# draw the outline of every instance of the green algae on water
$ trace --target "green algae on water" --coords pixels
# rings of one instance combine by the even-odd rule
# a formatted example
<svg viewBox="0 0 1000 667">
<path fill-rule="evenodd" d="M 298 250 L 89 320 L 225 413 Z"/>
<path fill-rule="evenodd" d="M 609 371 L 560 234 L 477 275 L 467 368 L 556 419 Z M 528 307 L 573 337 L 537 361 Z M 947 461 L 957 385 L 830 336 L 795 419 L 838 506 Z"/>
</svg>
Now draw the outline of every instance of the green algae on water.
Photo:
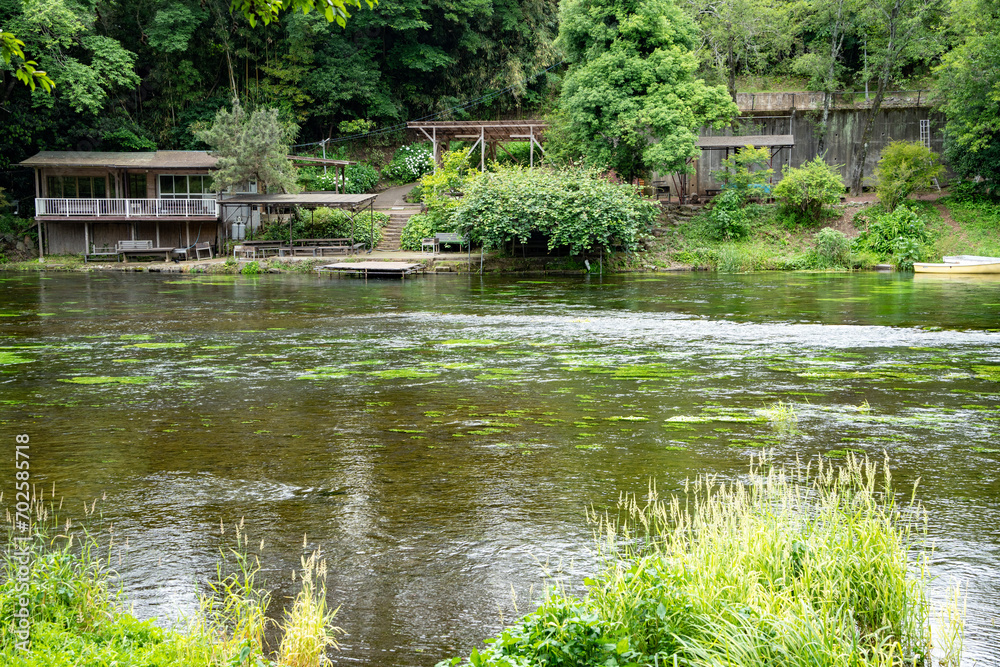
<svg viewBox="0 0 1000 667">
<path fill-rule="evenodd" d="M 421 371 L 413 369 L 389 369 L 391 370 L 372 371 L 367 374 L 386 379 L 412 379 L 436 377 L 441 374 L 429 371 Z"/>
<path fill-rule="evenodd" d="M 130 347 L 142 349 L 174 349 L 187 347 L 187 343 L 177 342 L 153 342 L 151 343 L 137 343 L 126 347 Z"/>
<path fill-rule="evenodd" d="M 85 385 L 124 384 L 146 384 L 154 379 L 149 376 L 128 376 L 124 377 L 104 376 L 78 376 L 73 378 L 58 380 L 61 382 Z"/>
</svg>

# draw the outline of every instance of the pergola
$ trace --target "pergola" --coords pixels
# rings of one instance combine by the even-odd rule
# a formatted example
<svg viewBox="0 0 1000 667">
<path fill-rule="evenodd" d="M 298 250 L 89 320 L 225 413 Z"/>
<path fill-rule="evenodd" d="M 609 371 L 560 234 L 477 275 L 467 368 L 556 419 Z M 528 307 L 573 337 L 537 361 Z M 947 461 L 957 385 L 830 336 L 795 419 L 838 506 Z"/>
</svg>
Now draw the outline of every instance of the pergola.
<svg viewBox="0 0 1000 667">
<path fill-rule="evenodd" d="M 794 145 L 794 135 L 788 134 L 786 135 L 754 135 L 732 136 L 703 136 L 698 139 L 697 146 L 702 152 L 709 151 L 723 151 L 728 159 L 729 154 L 749 145 L 755 148 L 770 148 L 769 167 L 773 165 L 773 160 L 782 149 L 791 149 Z M 677 192 L 682 203 L 687 196 L 688 184 L 688 174 L 675 175 L 676 179 Z M 689 159 L 688 164 L 693 160 Z"/>
<path fill-rule="evenodd" d="M 354 161 L 338 160 L 307 156 L 302 156 L 288 155 L 287 158 L 294 163 L 323 165 L 325 174 L 328 166 L 332 166 L 335 172 L 339 171 L 340 179 L 335 179 L 335 193 L 339 194 L 339 185 L 342 181 L 346 183 L 346 166 L 358 164 Z M 325 143 L 323 147 L 325 155 Z"/>
<path fill-rule="evenodd" d="M 539 158 L 545 157 L 541 143 L 544 139 L 543 132 L 548 125 L 545 121 L 534 119 L 524 120 L 482 121 L 416 121 L 407 123 L 407 129 L 421 132 L 432 144 L 434 161 L 440 166 L 439 144 L 454 141 L 476 140 L 468 151 L 470 155 L 478 146 L 480 155 L 480 169 L 484 171 L 488 152 L 491 159 L 495 159 L 498 146 L 514 158 L 504 147 L 504 143 L 527 140 L 530 144 L 530 166 L 534 166 L 536 146 L 540 154 Z"/>
<path fill-rule="evenodd" d="M 288 211 L 297 208 L 304 208 L 313 211 L 317 208 L 339 208 L 347 211 L 352 223 L 352 243 L 354 238 L 356 214 L 367 210 L 372 213 L 377 194 L 341 194 L 325 192 L 309 192 L 296 194 L 242 194 L 218 201 L 222 208 L 238 206 L 261 206 L 267 209 L 269 215 L 273 209 Z M 292 223 L 289 219 L 289 243 L 292 243 Z M 223 219 L 227 219 L 224 213 Z"/>
</svg>

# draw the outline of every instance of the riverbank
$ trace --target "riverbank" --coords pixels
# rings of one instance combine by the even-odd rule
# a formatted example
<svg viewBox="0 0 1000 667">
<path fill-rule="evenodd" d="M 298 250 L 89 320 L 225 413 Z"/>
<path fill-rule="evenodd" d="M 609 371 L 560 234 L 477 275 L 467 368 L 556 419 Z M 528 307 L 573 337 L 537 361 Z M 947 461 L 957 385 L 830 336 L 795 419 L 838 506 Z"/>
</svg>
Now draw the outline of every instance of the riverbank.
<svg viewBox="0 0 1000 667">
<path fill-rule="evenodd" d="M 301 257 L 238 261 L 231 257 L 189 262 L 84 262 L 81 256 L 51 256 L 44 259 L 0 264 L 0 270 L 20 271 L 127 272 L 214 274 L 312 273 L 319 267 L 333 262 L 376 261 L 404 261 L 422 264 L 421 273 L 475 273 L 506 274 L 539 273 L 553 274 L 612 273 L 712 270 L 728 273 L 801 270 L 869 270 L 891 258 L 870 252 L 853 252 L 838 266 L 825 261 L 817 250 L 817 236 L 826 228 L 840 233 L 849 243 L 857 238 L 867 223 L 862 214 L 876 202 L 873 194 L 848 199 L 833 209 L 828 217 L 806 226 L 784 218 L 776 205 L 759 206 L 746 239 L 728 240 L 715 238 L 708 227 L 707 206 L 667 205 L 641 251 L 630 253 L 612 253 L 589 256 L 512 256 L 495 252 L 486 255 L 449 252 L 376 251 L 348 257 Z M 944 192 L 932 192 L 916 197 L 908 203 L 925 222 L 931 239 L 922 250 L 924 261 L 937 261 L 950 254 L 1000 255 L 1000 203 L 958 200 Z"/>
</svg>

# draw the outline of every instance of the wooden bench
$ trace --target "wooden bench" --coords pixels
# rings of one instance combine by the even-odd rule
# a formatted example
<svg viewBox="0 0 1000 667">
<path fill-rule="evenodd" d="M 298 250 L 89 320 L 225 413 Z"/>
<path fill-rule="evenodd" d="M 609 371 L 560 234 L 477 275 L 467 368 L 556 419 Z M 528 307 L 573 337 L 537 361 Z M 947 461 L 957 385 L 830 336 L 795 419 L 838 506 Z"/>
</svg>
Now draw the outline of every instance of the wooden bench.
<svg viewBox="0 0 1000 667">
<path fill-rule="evenodd" d="M 184 260 L 190 259 L 190 254 L 195 253 L 195 260 L 200 260 L 203 252 L 208 253 L 208 259 L 213 259 L 213 251 L 209 242 L 197 242 L 194 246 L 174 249 L 173 253 L 179 256 L 182 255 Z"/>
<path fill-rule="evenodd" d="M 436 237 L 432 237 L 428 238 L 421 238 L 421 251 L 425 253 L 429 247 L 431 254 L 436 254 L 439 250 L 439 245 L 438 241 Z"/>
<path fill-rule="evenodd" d="M 439 249 L 441 245 L 452 244 L 458 244 L 460 252 L 463 245 L 467 245 L 467 239 L 456 233 L 437 233 L 434 238 L 435 238 Z"/>
<path fill-rule="evenodd" d="M 121 261 L 122 257 L 120 253 L 116 249 L 112 249 L 105 245 L 99 250 L 92 244 L 89 252 L 84 252 L 84 261 L 86 263 L 92 259 L 97 259 L 114 257 L 115 261 Z"/>
<path fill-rule="evenodd" d="M 117 253 L 127 258 L 131 255 L 142 256 L 152 256 L 162 254 L 164 255 L 164 261 L 169 261 L 174 248 L 153 247 L 153 241 L 149 240 L 121 240 L 117 242 L 116 249 Z"/>
</svg>

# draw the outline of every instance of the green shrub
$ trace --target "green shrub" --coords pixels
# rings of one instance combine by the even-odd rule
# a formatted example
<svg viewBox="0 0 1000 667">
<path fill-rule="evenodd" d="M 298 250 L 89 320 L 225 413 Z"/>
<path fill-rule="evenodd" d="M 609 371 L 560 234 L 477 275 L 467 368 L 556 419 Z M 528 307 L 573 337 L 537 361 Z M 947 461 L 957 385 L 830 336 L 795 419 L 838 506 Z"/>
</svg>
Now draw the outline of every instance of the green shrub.
<svg viewBox="0 0 1000 667">
<path fill-rule="evenodd" d="M 875 207 L 861 212 L 855 217 L 855 225 L 860 223 L 866 225 L 859 236 L 852 242 L 852 250 L 859 252 L 869 251 L 882 259 L 891 259 L 901 268 L 912 268 L 913 261 L 920 261 L 927 253 L 927 245 L 932 241 L 932 234 L 927 228 L 925 221 L 913 210 L 905 206 L 901 206 L 889 213 Z"/>
<path fill-rule="evenodd" d="M 815 235 L 815 249 L 819 265 L 824 268 L 833 267 L 851 267 L 851 244 L 846 235 L 839 231 L 831 228 L 825 228 Z"/>
<path fill-rule="evenodd" d="M 735 191 L 745 201 L 753 196 L 767 193 L 768 188 L 767 184 L 773 174 L 773 170 L 766 167 L 770 160 L 770 153 L 768 148 L 754 148 L 751 144 L 740 148 L 738 152 L 722 161 L 722 169 L 713 172 L 712 177 L 724 184 L 724 190 Z"/>
<path fill-rule="evenodd" d="M 434 167 L 430 144 L 424 143 L 417 143 L 400 147 L 394 155 L 391 161 L 382 171 L 383 179 L 390 182 L 405 184 L 419 180 L 422 176 L 432 171 Z"/>
<path fill-rule="evenodd" d="M 884 148 L 875 170 L 876 192 L 884 209 L 891 212 L 914 191 L 930 187 L 932 180 L 942 173 L 943 168 L 938 162 L 938 156 L 920 142 L 894 141 Z"/>
<path fill-rule="evenodd" d="M 685 486 L 679 497 L 659 498 L 654 486 L 643 497 L 625 496 L 611 512 L 592 515 L 599 566 L 597 575 L 583 580 L 588 590 L 582 600 L 551 591 L 536 610 L 490 640 L 469 659 L 474 667 L 677 665 L 817 667 L 856 667 L 862 665 L 931 665 L 925 657 L 931 640 L 928 563 L 932 547 L 926 542 L 925 511 L 914 501 L 897 501 L 888 473 L 848 452 L 845 466 L 785 471 L 765 460 L 744 479 L 727 483 L 704 476 Z M 961 645 L 964 620 L 959 612 L 941 625 L 940 664 L 958 665 L 954 647 Z"/>
<path fill-rule="evenodd" d="M 708 214 L 708 223 L 707 228 L 711 237 L 717 240 L 741 240 L 749 235 L 751 221 L 744 194 L 736 189 L 725 189 L 711 201 L 713 205 Z"/>
<path fill-rule="evenodd" d="M 325 174 L 310 167 L 308 171 L 300 170 L 299 179 L 307 189 L 314 191 L 335 191 L 339 186 L 340 193 L 353 194 L 362 194 L 370 192 L 379 183 L 379 174 L 375 168 L 367 164 L 356 164 L 345 167 L 345 178 L 341 179 L 338 169 L 331 169 Z"/>
<path fill-rule="evenodd" d="M 261 265 L 256 261 L 252 261 L 245 264 L 242 268 L 240 272 L 244 275 L 260 275 L 263 271 Z"/>
<path fill-rule="evenodd" d="M 774 187 L 774 195 L 784 209 L 793 214 L 801 222 L 816 222 L 821 218 L 825 207 L 837 203 L 845 189 L 839 174 L 839 167 L 827 165 L 819 156 L 798 168 L 784 168 L 782 180 Z"/>
<path fill-rule="evenodd" d="M 534 231 L 548 236 L 548 249 L 567 245 L 572 255 L 603 249 L 635 250 L 641 237 L 655 221 L 659 210 L 655 203 L 643 200 L 634 186 L 612 184 L 591 171 L 576 169 L 553 171 L 514 166 L 474 175 L 465 185 L 465 193 L 454 213 L 455 227 L 472 240 L 492 249 L 501 248 L 515 240 L 525 243 Z"/>
<path fill-rule="evenodd" d="M 321 207 L 312 212 L 303 210 L 293 219 L 291 233 L 293 239 L 306 238 L 353 238 L 358 242 L 370 242 L 374 225 L 375 247 L 381 241 L 384 227 L 389 221 L 388 214 L 378 211 L 370 213 L 366 211 L 356 214 L 353 225 L 349 213 L 342 209 L 333 209 Z M 265 225 L 261 235 L 263 239 L 288 242 L 289 237 L 289 226 L 287 222 L 276 220 Z"/>
<path fill-rule="evenodd" d="M 414 215 L 408 220 L 401 233 L 400 240 L 400 247 L 405 250 L 418 251 L 422 249 L 421 244 L 422 239 L 431 237 L 435 234 L 441 232 L 455 232 L 454 226 L 446 220 L 427 215 Z"/>
</svg>

